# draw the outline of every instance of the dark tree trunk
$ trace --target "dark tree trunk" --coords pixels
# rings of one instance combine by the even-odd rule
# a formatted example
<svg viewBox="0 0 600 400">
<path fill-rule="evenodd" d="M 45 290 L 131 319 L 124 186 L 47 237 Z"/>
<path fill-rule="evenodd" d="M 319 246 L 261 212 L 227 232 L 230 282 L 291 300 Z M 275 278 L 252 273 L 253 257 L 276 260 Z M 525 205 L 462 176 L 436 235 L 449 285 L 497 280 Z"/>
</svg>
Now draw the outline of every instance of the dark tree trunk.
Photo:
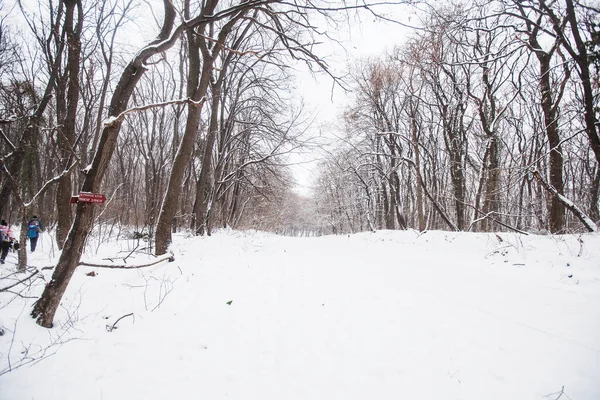
<svg viewBox="0 0 600 400">
<path fill-rule="evenodd" d="M 392 215 L 392 221 L 397 221 L 399 229 L 407 229 L 408 227 L 406 220 L 400 208 L 401 201 L 400 200 L 400 180 L 397 172 L 394 170 L 391 177 L 392 195 L 392 207 L 391 211 Z M 392 230 L 393 228 L 393 222 L 392 224 Z"/>
<path fill-rule="evenodd" d="M 190 104 L 188 108 L 188 112 L 185 129 L 176 154 L 174 158 L 166 193 L 158 219 L 155 232 L 156 254 L 161 255 L 167 252 L 172 241 L 171 227 L 179 205 L 179 195 L 184 177 L 185 171 L 189 164 L 192 156 L 201 116 L 201 106 Z M 210 81 L 212 70 L 213 58 L 207 53 L 201 62 L 200 53 L 201 40 L 195 32 L 188 31 L 189 65 L 187 93 L 189 97 L 198 102 L 206 95 Z M 217 1 L 210 1 L 203 13 L 213 14 Z M 199 27 L 201 33 L 205 28 L 204 24 Z"/>
<path fill-rule="evenodd" d="M 394 229 L 394 214 L 390 210 L 390 202 L 394 199 L 389 197 L 387 188 L 387 184 L 386 180 L 382 179 L 381 182 L 381 189 L 378 197 L 380 198 L 380 204 L 378 207 L 378 226 L 382 228 L 389 229 Z"/>
<path fill-rule="evenodd" d="M 448 134 L 449 140 L 447 140 L 450 160 L 450 172 L 453 190 L 456 216 L 456 227 L 461 231 L 465 229 L 465 199 L 466 189 L 463 165 L 462 148 L 462 141 L 457 133 L 449 131 Z"/>
<path fill-rule="evenodd" d="M 583 91 L 584 118 L 587 134 L 591 148 L 597 162 L 600 166 L 600 125 L 596 117 L 593 87 L 590 72 L 590 59 L 586 45 L 581 35 L 573 0 L 565 0 L 566 21 L 568 22 L 575 45 L 573 48 L 565 34 L 566 29 L 561 18 L 558 17 L 551 8 L 552 3 L 541 2 L 542 7 L 551 17 L 556 35 L 561 40 L 561 44 L 568 52 L 577 64 L 577 71 L 579 75 Z"/>
<path fill-rule="evenodd" d="M 421 159 L 420 161 L 421 154 L 419 144 L 419 136 L 416 112 L 415 108 L 412 103 L 410 106 L 411 120 L 411 131 L 413 151 L 415 156 L 414 165 L 416 175 L 417 175 L 416 193 L 418 226 L 419 231 L 424 231 L 426 227 L 424 213 L 424 203 L 422 182 L 419 178 L 421 175 Z"/>
<path fill-rule="evenodd" d="M 487 170 L 486 169 L 487 177 L 486 182 L 485 199 L 483 209 L 484 214 L 499 212 L 500 204 L 500 198 L 499 194 L 500 182 L 500 165 L 498 140 L 495 135 L 490 138 L 490 144 L 489 142 L 490 149 Z M 486 219 L 482 222 L 484 231 L 492 231 L 491 220 Z"/>
<path fill-rule="evenodd" d="M 72 153 L 76 135 L 76 129 L 75 125 L 79 95 L 80 50 L 81 46 L 80 38 L 83 19 L 83 12 L 81 1 L 65 0 L 66 7 L 64 28 L 67 35 L 68 56 L 67 61 L 68 85 L 66 96 L 66 112 L 61 123 L 63 128 L 59 130 L 58 144 L 61 152 L 61 164 L 64 170 L 68 168 L 73 159 Z M 72 212 L 69 203 L 71 195 L 72 185 L 71 174 L 67 174 L 59 180 L 56 195 L 57 217 L 57 226 L 56 239 L 58 248 L 62 249 L 72 222 Z M 77 8 L 77 26 L 74 26 L 74 14 Z"/>
<path fill-rule="evenodd" d="M 564 195 L 563 160 L 562 150 L 558 126 L 558 114 L 554 105 L 552 97 L 552 89 L 550 81 L 550 56 L 537 53 L 540 64 L 540 75 L 541 105 L 544 116 L 545 132 L 547 137 L 550 152 L 549 157 L 549 183 L 556 189 L 559 194 Z M 549 227 L 551 233 L 558 233 L 564 231 L 565 215 L 565 209 L 563 205 L 557 197 L 553 196 L 550 201 L 549 218 Z"/>
<path fill-rule="evenodd" d="M 590 216 L 594 222 L 600 222 L 600 212 L 599 208 L 600 194 L 600 167 L 596 171 L 594 178 L 591 185 Z"/>
<path fill-rule="evenodd" d="M 172 240 L 171 231 L 172 224 L 176 213 L 179 202 L 179 195 L 186 170 L 193 154 L 195 140 L 201 115 L 201 110 L 199 106 L 190 105 L 188 111 L 186 126 L 178 151 L 174 160 L 165 197 L 161 208 L 156 227 L 156 254 L 159 255 L 165 254 L 168 250 Z M 194 100 L 202 98 L 202 95 L 199 96 L 195 95 Z M 197 90 L 197 95 L 201 92 Z"/>
<path fill-rule="evenodd" d="M 560 85 L 553 85 L 551 81 L 552 67 L 551 63 L 553 55 L 557 50 L 562 37 L 559 33 L 549 50 L 544 50 L 539 43 L 540 25 L 543 17 L 539 16 L 535 25 L 526 17 L 527 13 L 522 6 L 518 5 L 521 13 L 527 22 L 529 48 L 538 59 L 540 66 L 540 73 L 539 82 L 541 98 L 541 106 L 543 115 L 544 129 L 549 144 L 549 166 L 548 171 L 549 183 L 560 195 L 564 195 L 563 158 L 558 125 L 559 112 L 558 108 L 570 71 L 566 62 L 563 62 L 564 76 Z M 557 196 L 552 196 L 550 202 L 548 224 L 551 233 L 558 233 L 564 231 L 565 219 L 565 207 Z M 541 7 L 547 9 L 545 2 L 540 2 Z M 552 16 L 552 11 L 547 14 Z"/>
<path fill-rule="evenodd" d="M 196 233 L 202 235 L 208 230 L 207 222 L 208 200 L 210 196 L 210 191 L 212 187 L 212 179 L 213 174 L 212 161 L 215 143 L 218 130 L 218 109 L 220 101 L 220 85 L 222 81 L 220 80 L 211 85 L 212 89 L 211 114 L 206 140 L 200 175 L 197 182 L 196 189 L 196 198 L 194 210 L 197 221 Z"/>
</svg>

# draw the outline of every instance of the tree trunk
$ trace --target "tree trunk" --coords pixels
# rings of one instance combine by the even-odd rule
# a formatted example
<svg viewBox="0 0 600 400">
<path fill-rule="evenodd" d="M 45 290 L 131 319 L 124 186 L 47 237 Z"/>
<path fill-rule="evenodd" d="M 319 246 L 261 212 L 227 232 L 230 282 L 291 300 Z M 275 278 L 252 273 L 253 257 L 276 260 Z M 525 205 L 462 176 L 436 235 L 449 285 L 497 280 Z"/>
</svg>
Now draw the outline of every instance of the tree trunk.
<svg viewBox="0 0 600 400">
<path fill-rule="evenodd" d="M 391 178 L 391 187 L 392 185 L 391 195 L 393 200 L 391 204 L 392 208 L 391 210 L 392 216 L 392 221 L 396 221 L 400 229 L 406 230 L 408 227 L 406 220 L 403 214 L 400 206 L 401 202 L 400 197 L 400 180 L 398 174 L 396 170 L 393 170 Z"/>
<path fill-rule="evenodd" d="M 378 197 L 381 199 L 380 205 L 376 208 L 378 209 L 379 222 L 378 226 L 383 229 L 394 230 L 394 214 L 393 210 L 395 206 L 394 201 L 394 197 L 388 194 L 387 185 L 388 183 L 386 179 L 381 179 L 380 186 L 381 184 L 381 189 Z"/>
<path fill-rule="evenodd" d="M 75 124 L 79 94 L 80 48 L 81 50 L 80 36 L 82 28 L 83 16 L 81 1 L 65 0 L 66 7 L 64 28 L 67 35 L 68 56 L 67 61 L 68 85 L 66 96 L 66 112 L 61 124 L 63 128 L 59 130 L 58 143 L 61 153 L 61 162 L 63 169 L 67 169 L 72 162 L 76 132 Z M 62 248 L 73 220 L 71 208 L 68 204 L 71 196 L 72 184 L 71 173 L 62 177 L 58 183 L 56 196 L 57 216 L 57 225 L 56 238 L 58 249 Z M 77 8 L 77 26 L 74 28 L 74 16 L 75 8 Z"/>
<path fill-rule="evenodd" d="M 566 18 L 571 29 L 572 38 L 575 43 L 575 49 L 570 43 L 565 34 L 566 30 L 564 25 L 562 19 L 557 16 L 551 8 L 553 3 L 541 3 L 543 8 L 551 17 L 556 35 L 561 39 L 561 45 L 567 50 L 578 66 L 578 72 L 583 91 L 584 118 L 587 134 L 592 151 L 598 164 L 600 165 L 600 126 L 596 118 L 594 94 L 590 72 L 590 58 L 588 54 L 587 44 L 583 39 L 580 32 L 580 26 L 578 22 L 573 0 L 565 0 L 565 4 Z"/>
<path fill-rule="evenodd" d="M 30 213 L 30 207 L 24 206 L 22 207 L 21 226 L 19 237 L 19 244 L 20 244 L 18 252 L 18 271 L 25 272 L 27 267 L 27 262 L 28 232 L 28 221 Z"/>
<path fill-rule="evenodd" d="M 188 112 L 185 129 L 175 156 L 166 192 L 158 219 L 155 232 L 156 254 L 161 255 L 167 252 L 172 241 L 171 226 L 176 213 L 179 202 L 179 195 L 185 172 L 190 162 L 193 152 L 201 116 L 202 106 L 190 104 L 188 108 Z M 201 64 L 199 49 L 201 44 L 194 32 L 188 31 L 188 38 L 189 56 L 190 60 L 188 76 L 188 94 L 194 101 L 198 102 L 206 95 L 210 81 L 212 70 L 213 58 L 208 56 L 203 59 Z M 217 2 L 211 2 L 214 8 Z M 212 12 L 211 9 L 205 12 Z"/>
<path fill-rule="evenodd" d="M 218 130 L 218 108 L 220 101 L 221 86 L 222 80 L 219 80 L 211 85 L 212 89 L 211 114 L 206 140 L 200 175 L 196 187 L 196 198 L 194 211 L 197 219 L 196 233 L 202 235 L 207 231 L 207 221 L 208 199 L 210 196 L 210 192 L 212 185 L 212 179 L 213 174 L 212 165 L 212 161 L 215 143 Z"/>
<path fill-rule="evenodd" d="M 194 114 L 193 119 L 188 118 L 185 131 L 176 156 L 174 160 L 168 187 L 156 228 L 156 250 L 157 256 L 166 253 L 171 242 L 171 233 L 167 231 L 167 223 L 171 221 L 175 215 L 177 206 L 177 194 L 179 193 L 185 169 L 190 163 L 193 152 L 195 137 L 197 133 L 200 119 L 200 107 L 198 107 L 197 120 Z M 212 78 L 214 62 L 224 48 L 225 41 L 237 22 L 248 10 L 243 9 L 234 14 L 220 30 L 217 41 L 209 45 L 205 39 L 201 37 L 206 25 L 199 25 L 199 35 L 192 36 L 193 32 L 189 31 L 188 39 L 190 52 L 190 71 L 199 69 L 193 64 L 199 63 L 198 48 L 202 54 L 202 72 L 198 84 L 189 87 L 188 94 L 193 87 L 193 98 L 198 101 L 206 95 Z M 202 174 L 209 174 L 209 170 L 204 168 L 205 163 L 211 164 L 212 150 L 217 132 L 210 127 L 207 136 L 206 151 L 210 152 L 210 157 L 203 159 L 200 181 L 204 179 L 208 182 L 208 175 L 203 178 Z M 212 15 L 219 0 L 210 0 L 204 6 L 203 15 Z M 205 205 L 200 205 L 201 209 L 196 211 L 195 219 L 204 218 L 206 213 Z M 220 82 L 215 87 L 217 106 L 220 93 Z M 221 76 L 219 81 L 223 79 L 227 65 L 225 60 L 221 69 Z M 197 112 L 189 110 L 189 115 Z M 203 220 L 198 224 L 202 226 Z"/>
<path fill-rule="evenodd" d="M 556 190 L 560 195 L 564 195 L 563 158 L 558 127 L 558 114 L 554 106 L 552 96 L 552 90 L 550 80 L 550 57 L 536 53 L 540 62 L 540 75 L 541 105 L 544 116 L 545 132 L 548 140 L 549 150 L 549 182 Z M 552 196 L 549 214 L 549 227 L 551 233 L 559 233 L 564 230 L 565 216 L 565 211 L 564 206 L 557 196 Z"/>
<path fill-rule="evenodd" d="M 411 130 L 413 150 L 415 155 L 414 166 L 417 177 L 416 191 L 417 201 L 417 206 L 418 228 L 422 233 L 426 228 L 424 213 L 424 205 L 423 190 L 421 181 L 419 178 L 421 175 L 421 163 L 420 159 L 421 155 L 419 145 L 418 125 L 416 119 L 416 111 L 411 103 Z"/>
<path fill-rule="evenodd" d="M 195 140 L 201 115 L 201 108 L 197 106 L 191 105 L 188 108 L 188 113 L 185 130 L 182 138 L 175 158 L 173 164 L 166 192 L 158 219 L 155 232 L 156 246 L 156 254 L 161 255 L 167 252 L 172 241 L 171 230 L 172 223 L 176 213 L 179 202 L 179 196 L 185 172 L 193 154 Z M 201 90 L 198 90 L 192 99 L 197 100 L 203 97 L 200 94 Z"/>
<path fill-rule="evenodd" d="M 549 165 L 548 172 L 550 185 L 556 190 L 559 195 L 564 196 L 563 158 L 558 125 L 559 112 L 558 105 L 564 91 L 566 81 L 569 77 L 570 71 L 567 65 L 563 62 L 564 74 L 562 84 L 553 86 L 551 81 L 552 63 L 552 58 L 561 41 L 561 33 L 556 37 L 550 49 L 546 51 L 541 47 L 538 38 L 542 16 L 539 16 L 536 24 L 528 24 L 528 39 L 530 50 L 534 53 L 540 64 L 540 73 L 539 82 L 541 98 L 541 107 L 543 115 L 544 129 L 549 144 Z M 551 233 L 558 233 L 564 231 L 565 217 L 565 209 L 563 203 L 559 200 L 559 196 L 552 196 L 549 209 L 548 225 Z M 519 5 L 521 14 L 526 15 L 524 8 Z M 542 8 L 547 8 L 544 2 L 539 2 Z M 552 11 L 547 14 L 552 17 Z"/>
<path fill-rule="evenodd" d="M 453 190 L 456 216 L 456 227 L 461 231 L 465 229 L 465 195 L 466 191 L 463 165 L 462 150 L 462 145 L 456 133 L 449 133 L 450 138 L 448 148 L 450 160 L 450 172 Z"/>
<path fill-rule="evenodd" d="M 594 222 L 600 222 L 600 212 L 599 208 L 600 194 L 600 166 L 596 171 L 594 178 L 591 185 L 590 216 Z"/>
<path fill-rule="evenodd" d="M 485 197 L 483 207 L 483 213 L 486 214 L 498 212 L 500 206 L 499 191 L 500 183 L 499 152 L 498 139 L 493 133 L 489 140 L 489 149 L 488 162 L 486 172 L 487 177 L 486 182 Z M 492 231 L 491 221 L 486 218 L 482 223 L 482 231 Z"/>
<path fill-rule="evenodd" d="M 9 165 L 5 165 L 5 167 L 12 177 L 18 180 L 20 176 L 27 147 L 31 145 L 34 137 L 38 131 L 38 124 L 39 118 L 32 118 L 29 119 L 29 124 L 23 133 L 15 150 L 12 155 L 12 159 Z M 8 207 L 13 190 L 17 190 L 9 180 L 5 180 L 1 191 L 0 192 L 0 215 L 5 216 L 8 211 Z"/>
</svg>

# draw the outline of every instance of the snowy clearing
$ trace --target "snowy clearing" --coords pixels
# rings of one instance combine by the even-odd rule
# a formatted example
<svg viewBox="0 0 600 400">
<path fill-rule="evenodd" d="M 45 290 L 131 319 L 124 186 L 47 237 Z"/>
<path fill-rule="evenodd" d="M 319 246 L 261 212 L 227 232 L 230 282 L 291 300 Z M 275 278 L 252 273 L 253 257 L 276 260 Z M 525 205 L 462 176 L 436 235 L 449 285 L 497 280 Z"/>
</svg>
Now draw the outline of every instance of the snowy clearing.
<svg viewBox="0 0 600 400">
<path fill-rule="evenodd" d="M 532 236 L 437 232 L 394 231 L 314 238 L 290 238 L 255 232 L 218 231 L 211 237 L 176 236 L 173 248 L 175 262 L 129 270 L 78 267 L 51 330 L 38 327 L 28 315 L 34 298 L 18 298 L 5 291 L 0 293 L 0 325 L 6 331 L 0 340 L 0 399 L 78 400 L 83 399 L 346 399 L 600 399 L 600 235 Z M 89 255 L 84 260 L 106 263 L 105 257 L 129 254 L 135 243 L 122 240 L 101 246 L 99 255 L 91 252 L 98 246 L 91 239 Z M 40 267 L 52 265 L 58 256 L 47 234 L 41 249 L 32 255 L 30 264 Z M 19 277 L 6 277 L 14 271 L 14 253 L 1 271 L 2 288 Z M 44 282 L 39 278 L 22 297 L 39 297 Z M 126 262 L 144 264 L 150 259 L 136 252 Z M 48 281 L 52 271 L 42 271 Z"/>
</svg>

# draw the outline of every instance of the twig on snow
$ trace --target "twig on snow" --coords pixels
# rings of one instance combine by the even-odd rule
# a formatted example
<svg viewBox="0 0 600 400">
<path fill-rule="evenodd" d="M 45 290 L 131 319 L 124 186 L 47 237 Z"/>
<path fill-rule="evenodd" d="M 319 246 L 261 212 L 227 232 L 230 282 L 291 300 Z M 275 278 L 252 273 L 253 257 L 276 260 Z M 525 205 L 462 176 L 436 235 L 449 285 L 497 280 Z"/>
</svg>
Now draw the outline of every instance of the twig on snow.
<svg viewBox="0 0 600 400">
<path fill-rule="evenodd" d="M 112 332 L 116 327 L 117 323 L 124 318 L 131 316 L 135 323 L 135 318 L 133 313 L 129 313 L 129 314 L 124 315 L 119 318 L 114 322 L 112 326 L 106 325 L 106 328 L 108 332 Z"/>
<path fill-rule="evenodd" d="M 566 398 L 571 399 L 564 391 L 564 384 L 561 389 L 561 391 L 553 393 L 551 393 L 543 397 L 550 398 L 550 396 L 558 396 L 555 398 L 550 399 L 552 400 L 557 400 L 561 398 L 564 395 Z"/>
<path fill-rule="evenodd" d="M 0 289 L 0 292 L 8 291 L 10 289 L 28 280 L 40 272 L 36 269 L 32 274 L 18 281 L 13 284 L 6 287 Z"/>
<path fill-rule="evenodd" d="M 123 269 L 134 269 L 148 267 L 160 263 L 164 261 L 174 262 L 175 259 L 172 253 L 170 255 L 160 258 L 150 263 L 140 265 L 114 264 L 97 264 L 93 263 L 81 262 L 77 265 L 85 266 L 102 268 Z"/>
</svg>

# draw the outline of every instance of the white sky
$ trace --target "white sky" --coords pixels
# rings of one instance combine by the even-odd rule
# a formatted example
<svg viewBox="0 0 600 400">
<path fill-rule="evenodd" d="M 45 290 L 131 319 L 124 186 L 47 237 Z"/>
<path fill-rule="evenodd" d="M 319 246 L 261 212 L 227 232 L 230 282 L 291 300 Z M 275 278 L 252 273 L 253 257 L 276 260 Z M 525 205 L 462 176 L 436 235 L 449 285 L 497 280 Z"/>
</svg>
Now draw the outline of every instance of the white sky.
<svg viewBox="0 0 600 400">
<path fill-rule="evenodd" d="M 336 34 L 339 38 L 341 45 L 331 44 L 325 44 L 317 48 L 317 53 L 324 54 L 335 73 L 340 76 L 347 72 L 348 67 L 360 59 L 380 56 L 397 45 L 402 44 L 410 33 L 410 29 L 398 24 L 376 19 L 370 14 L 363 12 L 349 22 L 340 24 L 341 31 L 335 32 L 328 30 L 328 34 Z M 304 67 L 297 74 L 298 95 L 303 97 L 306 104 L 315 110 L 316 121 L 311 131 L 313 135 L 331 138 L 334 130 L 341 126 L 339 118 L 352 95 L 345 92 L 336 85 L 332 85 L 332 79 L 324 73 L 313 75 Z M 304 195 L 310 195 L 312 182 L 315 177 L 317 162 L 308 160 L 314 160 L 318 158 L 319 154 L 310 154 L 302 155 L 298 154 L 292 158 L 298 165 L 293 166 L 294 175 L 298 183 L 297 192 Z M 396 6 L 386 11 L 386 16 L 408 24 L 411 22 L 409 9 L 403 6 Z"/>
</svg>

